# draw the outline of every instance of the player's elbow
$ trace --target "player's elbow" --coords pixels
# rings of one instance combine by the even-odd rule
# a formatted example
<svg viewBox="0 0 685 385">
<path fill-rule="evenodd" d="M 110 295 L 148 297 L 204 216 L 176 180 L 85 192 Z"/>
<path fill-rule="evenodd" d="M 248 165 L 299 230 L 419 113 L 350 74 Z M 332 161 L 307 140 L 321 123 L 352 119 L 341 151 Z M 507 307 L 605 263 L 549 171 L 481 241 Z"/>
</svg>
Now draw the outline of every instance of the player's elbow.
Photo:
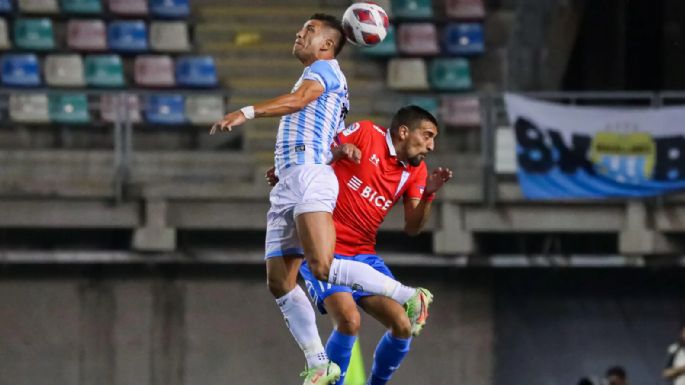
<svg viewBox="0 0 685 385">
<path fill-rule="evenodd" d="M 404 231 L 408 236 L 413 237 L 417 236 L 421 233 L 421 229 L 422 230 L 420 226 L 414 226 L 406 224 L 404 228 Z"/>
</svg>

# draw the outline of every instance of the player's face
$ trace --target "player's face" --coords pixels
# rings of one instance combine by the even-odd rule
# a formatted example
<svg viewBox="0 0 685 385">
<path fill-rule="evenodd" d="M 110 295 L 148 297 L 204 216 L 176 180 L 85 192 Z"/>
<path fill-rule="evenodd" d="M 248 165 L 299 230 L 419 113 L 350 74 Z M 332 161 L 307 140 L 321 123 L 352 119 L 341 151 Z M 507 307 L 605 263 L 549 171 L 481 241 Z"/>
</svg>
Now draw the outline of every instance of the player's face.
<svg viewBox="0 0 685 385">
<path fill-rule="evenodd" d="M 406 139 L 405 151 L 408 163 L 416 168 L 425 158 L 428 153 L 434 150 L 434 141 L 437 134 L 437 127 L 431 122 L 427 120 L 423 120 L 419 128 L 413 130 L 409 130 Z"/>
<path fill-rule="evenodd" d="M 303 63 L 311 60 L 316 57 L 316 55 L 328 38 L 325 29 L 325 25 L 319 20 L 308 20 L 304 25 L 301 30 L 297 32 L 295 41 L 293 47 L 293 55 L 297 57 Z"/>
</svg>

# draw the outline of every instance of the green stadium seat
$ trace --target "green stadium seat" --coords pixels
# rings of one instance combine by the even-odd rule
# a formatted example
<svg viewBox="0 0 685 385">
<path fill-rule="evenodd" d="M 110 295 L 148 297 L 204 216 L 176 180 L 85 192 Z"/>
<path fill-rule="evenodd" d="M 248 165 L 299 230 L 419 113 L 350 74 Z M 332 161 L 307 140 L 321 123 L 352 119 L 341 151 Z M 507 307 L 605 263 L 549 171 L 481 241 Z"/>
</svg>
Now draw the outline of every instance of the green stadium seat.
<svg viewBox="0 0 685 385">
<path fill-rule="evenodd" d="M 369 56 L 382 57 L 388 57 L 397 56 L 396 32 L 394 26 L 391 24 L 387 30 L 387 34 L 384 40 L 380 43 L 374 46 L 366 48 L 360 48 L 362 53 Z"/>
<path fill-rule="evenodd" d="M 86 94 L 65 93 L 63 94 L 58 94 L 50 95 L 49 100 L 49 112 L 50 120 L 56 123 L 77 124 L 90 123 L 90 115 L 88 111 L 88 102 Z"/>
<path fill-rule="evenodd" d="M 432 0 L 392 0 L 392 11 L 393 17 L 403 19 L 428 19 L 433 17 Z"/>
<path fill-rule="evenodd" d="M 429 76 L 431 88 L 435 90 L 450 91 L 454 91 L 467 90 L 472 88 L 472 83 L 469 63 L 466 59 L 458 58 L 452 59 L 434 59 L 430 64 Z"/>
<path fill-rule="evenodd" d="M 102 5 L 100 0 L 61 0 L 61 7 L 63 12 L 77 14 L 97 14 L 102 13 Z"/>
<path fill-rule="evenodd" d="M 105 87 L 109 88 L 116 87 L 121 87 L 125 86 L 124 74 L 122 62 L 121 58 L 117 55 L 88 55 L 85 59 L 85 67 L 86 81 L 89 86 L 98 87 Z"/>
<path fill-rule="evenodd" d="M 23 18 L 17 18 L 14 24 L 14 38 L 17 48 L 29 50 L 51 50 L 55 48 L 53 27 L 50 18 L 44 18 L 33 19 Z"/>
<path fill-rule="evenodd" d="M 437 97 L 421 96 L 413 96 L 406 99 L 406 105 L 415 105 L 422 108 L 430 113 L 435 117 L 439 119 L 440 105 L 439 101 Z"/>
</svg>

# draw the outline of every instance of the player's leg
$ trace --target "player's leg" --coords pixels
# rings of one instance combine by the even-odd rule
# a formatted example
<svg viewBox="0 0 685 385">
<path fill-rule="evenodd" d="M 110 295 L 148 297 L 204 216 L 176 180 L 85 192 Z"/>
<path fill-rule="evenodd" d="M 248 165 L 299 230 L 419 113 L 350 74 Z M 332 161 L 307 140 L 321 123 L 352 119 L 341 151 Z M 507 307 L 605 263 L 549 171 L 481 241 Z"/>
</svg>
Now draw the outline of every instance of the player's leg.
<svg viewBox="0 0 685 385">
<path fill-rule="evenodd" d="M 302 260 L 302 250 L 298 240 L 291 209 L 280 209 L 274 202 L 272 193 L 272 207 L 267 215 L 267 230 L 265 246 L 266 250 L 267 284 L 270 291 L 274 296 L 289 329 L 305 356 L 308 369 L 305 373 L 305 384 L 327 384 L 339 377 L 339 368 L 328 360 L 318 332 L 314 311 L 306 295 L 297 283 L 297 276 Z"/>
<path fill-rule="evenodd" d="M 365 311 L 376 319 L 389 329 L 381 338 L 376 348 L 374 356 L 374 360 L 368 385 L 384 385 L 389 381 L 392 375 L 398 368 L 410 349 L 412 330 L 412 325 L 403 307 L 396 302 L 386 297 L 378 296 L 365 296 L 360 299 L 359 303 Z"/>
<path fill-rule="evenodd" d="M 338 364 L 341 370 L 341 378 L 334 384 L 342 385 L 349 365 L 353 347 L 356 340 L 360 325 L 360 315 L 355 302 L 350 292 L 337 292 L 325 298 L 324 303 L 325 308 L 332 318 L 334 325 L 334 329 L 328 339 L 326 346 L 326 352 L 330 360 Z"/>
<path fill-rule="evenodd" d="M 315 277 L 320 280 L 336 285 L 347 286 L 358 290 L 389 297 L 401 304 L 405 303 L 418 296 L 419 290 L 415 288 L 404 286 L 399 282 L 377 271 L 370 266 L 353 260 L 343 259 L 333 259 L 333 253 L 335 245 L 335 230 L 331 213 L 319 211 L 320 212 L 305 212 L 296 216 L 297 230 L 301 244 L 304 250 L 305 257 Z"/>
</svg>

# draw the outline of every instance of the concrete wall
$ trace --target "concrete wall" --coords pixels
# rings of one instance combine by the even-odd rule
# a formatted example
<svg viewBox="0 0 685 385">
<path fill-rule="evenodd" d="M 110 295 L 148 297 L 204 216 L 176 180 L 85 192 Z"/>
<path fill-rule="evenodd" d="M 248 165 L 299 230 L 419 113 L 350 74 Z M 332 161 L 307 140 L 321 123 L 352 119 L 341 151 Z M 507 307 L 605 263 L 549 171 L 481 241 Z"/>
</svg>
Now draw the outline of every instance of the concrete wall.
<svg viewBox="0 0 685 385">
<path fill-rule="evenodd" d="M 303 356 L 290 336 L 278 311 L 264 284 L 262 267 L 194 267 L 147 271 L 103 267 L 97 268 L 61 268 L 53 266 L 44 268 L 8 267 L 0 276 L 0 385 L 98 385 L 299 384 L 301 379 L 297 376 L 304 366 Z M 452 383 L 487 385 L 492 383 L 493 332 L 491 295 L 487 281 L 478 282 L 458 278 L 451 274 L 436 276 L 434 270 L 419 270 L 408 283 L 420 282 L 434 290 L 436 300 L 429 324 L 424 333 L 414 341 L 413 349 L 394 379 L 393 384 Z M 364 316 L 361 339 L 367 372 L 370 368 L 375 344 L 384 331 L 374 320 Z M 329 320 L 319 316 L 321 335 L 326 339 L 330 331 Z M 410 271 L 399 270 L 399 277 L 410 277 Z"/>
</svg>

